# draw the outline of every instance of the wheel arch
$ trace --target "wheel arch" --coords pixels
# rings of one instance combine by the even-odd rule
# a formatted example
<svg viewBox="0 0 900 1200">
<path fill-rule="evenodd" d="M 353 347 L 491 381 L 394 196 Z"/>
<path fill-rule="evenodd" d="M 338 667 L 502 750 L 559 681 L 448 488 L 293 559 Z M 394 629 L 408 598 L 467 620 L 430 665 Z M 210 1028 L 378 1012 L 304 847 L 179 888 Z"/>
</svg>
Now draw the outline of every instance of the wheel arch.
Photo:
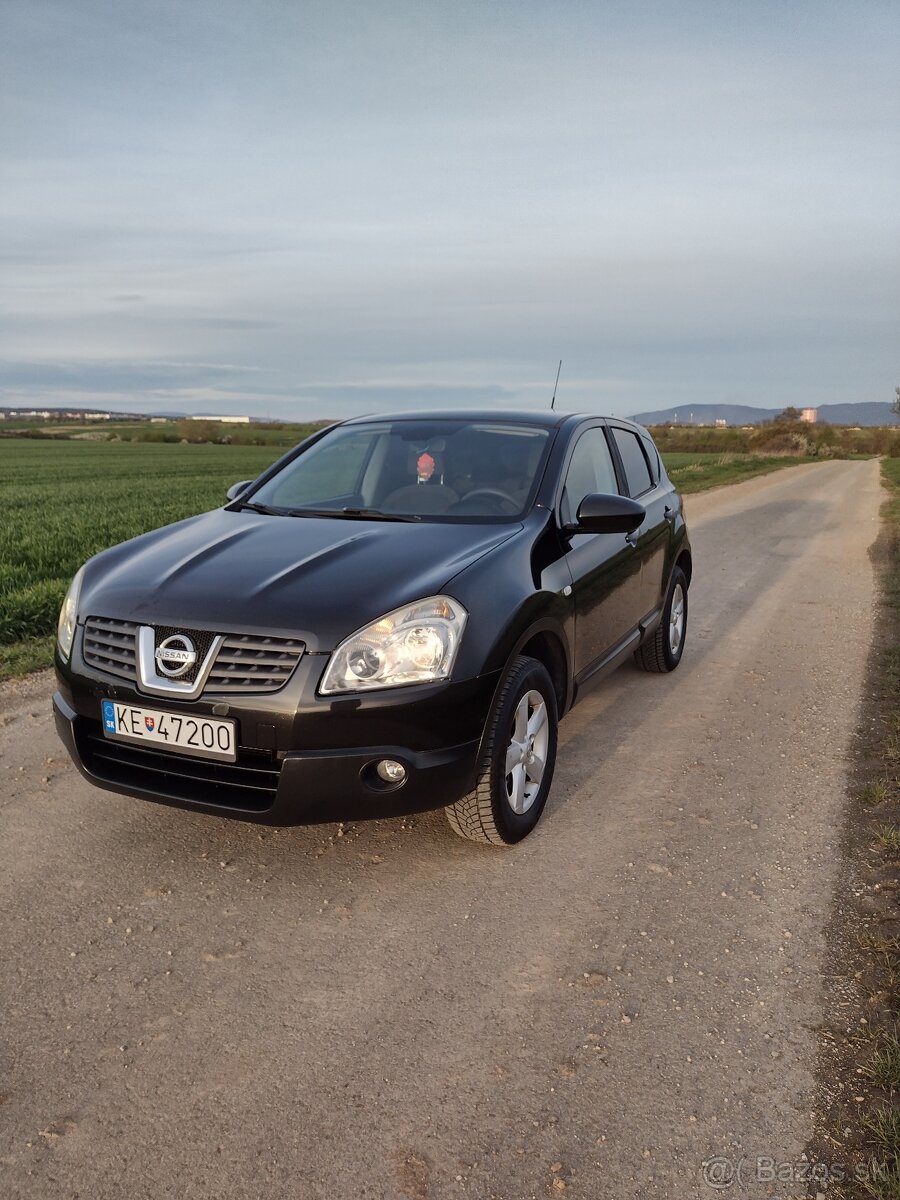
<svg viewBox="0 0 900 1200">
<path fill-rule="evenodd" d="M 692 574 L 692 555 L 689 547 L 684 547 L 680 552 L 675 562 L 674 566 L 680 568 L 684 573 L 688 586 L 690 586 Z"/>
<path fill-rule="evenodd" d="M 572 704 L 572 675 L 568 642 L 563 628 L 550 617 L 531 624 L 519 633 L 508 650 L 498 685 L 499 689 L 509 672 L 516 658 L 523 654 L 538 660 L 547 670 L 553 683 L 557 704 L 557 715 L 560 719 Z"/>
</svg>

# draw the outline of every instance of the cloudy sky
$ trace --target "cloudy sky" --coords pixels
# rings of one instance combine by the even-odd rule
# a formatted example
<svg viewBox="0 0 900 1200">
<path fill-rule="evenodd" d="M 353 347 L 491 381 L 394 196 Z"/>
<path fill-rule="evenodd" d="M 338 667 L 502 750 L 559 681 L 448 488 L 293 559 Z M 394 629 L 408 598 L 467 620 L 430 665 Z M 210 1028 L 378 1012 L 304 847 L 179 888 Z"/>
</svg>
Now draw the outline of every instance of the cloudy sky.
<svg viewBox="0 0 900 1200">
<path fill-rule="evenodd" d="M 894 399 L 900 320 L 900 7 L 895 0 L 751 2 L 532 0 L 0 0 L 0 404 L 86 404 L 145 411 L 245 412 L 272 417 L 322 417 L 425 403 L 544 406 L 563 358 L 558 407 L 625 414 L 694 401 L 777 406 Z"/>
</svg>

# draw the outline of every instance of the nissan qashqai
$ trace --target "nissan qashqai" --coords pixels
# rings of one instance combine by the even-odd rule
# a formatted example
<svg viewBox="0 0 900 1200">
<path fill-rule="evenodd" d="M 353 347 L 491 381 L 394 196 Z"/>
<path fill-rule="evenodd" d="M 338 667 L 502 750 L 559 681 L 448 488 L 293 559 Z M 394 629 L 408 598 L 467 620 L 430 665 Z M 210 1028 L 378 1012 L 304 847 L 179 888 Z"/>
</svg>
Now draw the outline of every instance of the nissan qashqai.
<svg viewBox="0 0 900 1200">
<path fill-rule="evenodd" d="M 354 419 L 325 428 L 289 452 L 254 481 L 233 485 L 224 506 L 114 546 L 86 562 L 71 584 L 59 618 L 54 706 L 58 731 L 80 771 L 100 788 L 198 811 L 279 825 L 374 818 L 445 807 L 453 830 L 473 840 L 510 845 L 532 831 L 544 809 L 555 767 L 558 721 L 609 671 L 630 657 L 649 672 L 675 669 L 684 650 L 692 560 L 681 502 L 648 432 L 625 420 L 553 413 L 480 411 L 402 414 Z"/>
</svg>

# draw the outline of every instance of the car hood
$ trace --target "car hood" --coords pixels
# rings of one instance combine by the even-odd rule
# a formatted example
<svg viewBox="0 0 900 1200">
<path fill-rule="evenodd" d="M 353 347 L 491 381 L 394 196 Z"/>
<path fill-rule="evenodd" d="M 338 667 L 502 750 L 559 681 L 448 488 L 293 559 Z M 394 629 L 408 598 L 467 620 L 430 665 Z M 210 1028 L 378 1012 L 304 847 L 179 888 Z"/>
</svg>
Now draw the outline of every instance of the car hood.
<svg viewBox="0 0 900 1200">
<path fill-rule="evenodd" d="M 149 624 L 232 632 L 253 631 L 303 638 L 310 652 L 328 651 L 356 629 L 399 606 L 442 591 L 461 570 L 523 529 L 519 523 L 490 525 L 392 522 L 308 517 L 292 518 L 221 509 L 157 530 L 105 551 L 87 564 L 79 606 L 79 620 L 102 615 Z"/>
</svg>

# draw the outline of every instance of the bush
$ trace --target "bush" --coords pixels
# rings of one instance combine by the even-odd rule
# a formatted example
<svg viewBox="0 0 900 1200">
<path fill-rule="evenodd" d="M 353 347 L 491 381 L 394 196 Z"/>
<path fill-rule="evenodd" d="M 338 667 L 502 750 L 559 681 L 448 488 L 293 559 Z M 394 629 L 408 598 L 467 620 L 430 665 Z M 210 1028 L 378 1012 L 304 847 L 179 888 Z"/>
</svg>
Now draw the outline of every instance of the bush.
<svg viewBox="0 0 900 1200">
<path fill-rule="evenodd" d="M 799 423 L 780 423 L 760 426 L 751 436 L 750 443 L 752 450 L 772 454 L 781 454 L 801 456 L 808 456 L 816 453 L 816 445 L 808 431 L 810 427 Z"/>
<path fill-rule="evenodd" d="M 177 427 L 177 440 L 182 440 L 191 443 L 215 443 L 220 440 L 221 430 L 218 422 L 194 419 L 179 421 Z"/>
<path fill-rule="evenodd" d="M 652 427 L 651 432 L 662 453 L 734 453 L 739 454 L 754 453 L 779 456 L 812 456 L 826 458 L 854 455 L 883 455 L 887 457 L 900 457 L 900 427 L 851 427 L 778 420 L 753 427 L 720 427 L 675 425 Z"/>
<path fill-rule="evenodd" d="M 651 432 L 661 453 L 669 452 L 680 453 L 747 453 L 749 432 L 737 427 L 656 426 L 651 428 Z"/>
</svg>

